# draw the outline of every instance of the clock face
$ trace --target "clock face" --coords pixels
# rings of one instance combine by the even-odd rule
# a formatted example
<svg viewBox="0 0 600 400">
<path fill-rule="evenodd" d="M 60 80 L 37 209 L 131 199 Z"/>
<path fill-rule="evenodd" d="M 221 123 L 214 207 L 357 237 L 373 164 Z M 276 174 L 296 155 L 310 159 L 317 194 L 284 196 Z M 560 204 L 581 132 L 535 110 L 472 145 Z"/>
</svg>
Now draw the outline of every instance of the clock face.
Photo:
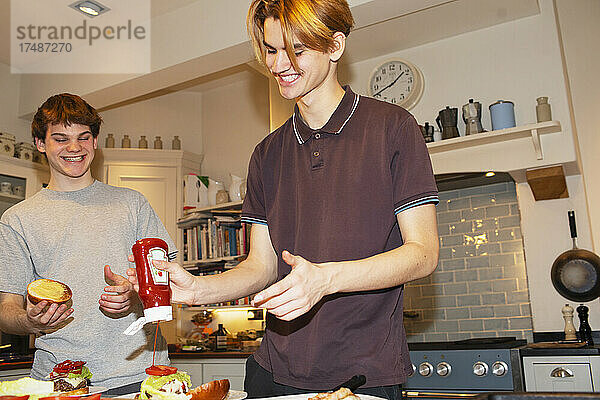
<svg viewBox="0 0 600 400">
<path fill-rule="evenodd" d="M 412 64 L 405 61 L 392 60 L 384 63 L 377 67 L 371 75 L 369 83 L 369 93 L 371 97 L 391 103 L 399 105 L 407 109 L 411 108 L 419 101 L 423 91 L 423 76 L 419 69 Z"/>
</svg>

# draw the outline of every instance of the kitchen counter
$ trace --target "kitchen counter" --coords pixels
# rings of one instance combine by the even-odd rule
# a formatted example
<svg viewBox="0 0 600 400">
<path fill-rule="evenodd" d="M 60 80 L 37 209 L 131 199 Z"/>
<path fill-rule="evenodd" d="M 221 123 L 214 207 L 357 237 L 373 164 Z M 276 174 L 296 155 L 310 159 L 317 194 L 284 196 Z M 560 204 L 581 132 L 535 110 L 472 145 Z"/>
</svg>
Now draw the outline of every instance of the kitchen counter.
<svg viewBox="0 0 600 400">
<path fill-rule="evenodd" d="M 244 359 L 250 356 L 253 352 L 241 351 L 233 351 L 219 352 L 209 351 L 199 352 L 177 351 L 171 351 L 168 356 L 172 359 Z M 33 360 L 21 361 L 15 361 L 0 362 L 0 371 L 4 371 L 20 369 L 30 369 L 32 366 Z"/>
<path fill-rule="evenodd" d="M 253 354 L 253 352 L 241 351 L 221 351 L 217 352 L 213 351 L 178 351 L 176 352 L 170 352 L 169 355 L 171 359 L 195 359 L 202 358 L 200 359 L 215 358 L 246 358 Z"/>
<path fill-rule="evenodd" d="M 524 347 L 520 349 L 520 353 L 522 357 L 539 356 L 587 356 L 600 355 L 600 345 L 596 345 L 592 346 L 588 346 L 577 348 L 530 348 Z"/>
</svg>

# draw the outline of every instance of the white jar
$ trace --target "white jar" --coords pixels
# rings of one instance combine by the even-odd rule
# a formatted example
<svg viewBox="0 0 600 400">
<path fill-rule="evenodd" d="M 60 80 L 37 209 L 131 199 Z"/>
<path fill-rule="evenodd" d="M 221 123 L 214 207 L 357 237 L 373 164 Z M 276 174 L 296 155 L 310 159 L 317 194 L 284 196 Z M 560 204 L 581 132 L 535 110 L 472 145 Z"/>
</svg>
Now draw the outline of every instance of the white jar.
<svg viewBox="0 0 600 400">
<path fill-rule="evenodd" d="M 15 154 L 14 152 L 15 157 L 19 158 L 24 160 L 33 161 L 33 156 L 34 148 L 32 144 L 24 142 L 19 142 L 15 147 Z"/>
<path fill-rule="evenodd" d="M 0 154 L 8 155 L 12 157 L 14 154 L 15 147 L 15 143 L 16 139 L 15 136 L 4 132 L 0 132 Z"/>
</svg>

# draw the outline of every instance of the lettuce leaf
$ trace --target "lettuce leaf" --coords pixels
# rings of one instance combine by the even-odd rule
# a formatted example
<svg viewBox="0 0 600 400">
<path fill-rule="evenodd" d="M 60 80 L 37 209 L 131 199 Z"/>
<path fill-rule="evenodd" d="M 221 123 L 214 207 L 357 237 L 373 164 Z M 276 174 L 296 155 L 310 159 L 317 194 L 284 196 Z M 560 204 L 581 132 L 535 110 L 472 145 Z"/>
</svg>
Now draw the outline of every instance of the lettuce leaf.
<svg viewBox="0 0 600 400">
<path fill-rule="evenodd" d="M 89 380 L 91 380 L 91 379 L 93 375 L 90 371 L 86 366 L 83 366 L 81 371 L 82 372 L 78 374 L 70 373 L 68 374 L 68 378 L 81 378 Z"/>
<path fill-rule="evenodd" d="M 167 400 L 167 399 L 176 400 L 186 398 L 185 395 L 179 395 L 160 391 L 159 389 L 169 382 L 175 380 L 187 383 L 188 388 L 191 388 L 191 378 L 186 372 L 178 371 L 177 373 L 164 376 L 149 376 L 142 382 L 140 390 L 140 399 L 148 399 L 148 395 L 149 393 L 152 397 L 157 396 L 162 399 Z"/>
</svg>

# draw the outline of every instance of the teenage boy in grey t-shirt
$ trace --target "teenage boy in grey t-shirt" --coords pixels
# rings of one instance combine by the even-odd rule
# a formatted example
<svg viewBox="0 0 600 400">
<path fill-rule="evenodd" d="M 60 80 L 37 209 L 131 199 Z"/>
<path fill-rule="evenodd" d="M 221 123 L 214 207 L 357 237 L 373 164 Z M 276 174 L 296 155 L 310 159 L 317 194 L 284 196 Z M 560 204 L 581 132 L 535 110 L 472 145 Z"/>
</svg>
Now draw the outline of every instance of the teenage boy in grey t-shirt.
<svg viewBox="0 0 600 400">
<path fill-rule="evenodd" d="M 151 365 L 154 329 L 150 326 L 132 337 L 121 333 L 142 314 L 142 306 L 131 284 L 124 277 L 128 264 L 124 261 L 136 240 L 146 237 L 160 237 L 168 243 L 171 258 L 175 255 L 175 246 L 160 220 L 144 196 L 133 190 L 110 186 L 94 180 L 89 169 L 94 156 L 101 119 L 95 110 L 80 97 L 69 94 L 60 94 L 49 98 L 37 111 L 32 124 L 32 132 L 37 148 L 47 156 L 50 169 L 50 181 L 48 187 L 6 211 L 0 220 L 0 306 L 0 331 L 15 334 L 36 334 L 36 354 L 31 374 L 33 378 L 44 380 L 56 364 L 68 359 L 85 361 L 93 375 L 91 384 L 112 389 L 106 394 L 115 395 L 139 391 L 139 385 L 145 377 L 145 368 Z M 40 278 L 54 279 L 66 283 L 73 291 L 73 308 L 43 301 L 34 306 L 27 300 L 26 289 L 29 282 Z M 157 342 L 157 364 L 169 364 L 165 340 L 160 335 Z"/>
</svg>

